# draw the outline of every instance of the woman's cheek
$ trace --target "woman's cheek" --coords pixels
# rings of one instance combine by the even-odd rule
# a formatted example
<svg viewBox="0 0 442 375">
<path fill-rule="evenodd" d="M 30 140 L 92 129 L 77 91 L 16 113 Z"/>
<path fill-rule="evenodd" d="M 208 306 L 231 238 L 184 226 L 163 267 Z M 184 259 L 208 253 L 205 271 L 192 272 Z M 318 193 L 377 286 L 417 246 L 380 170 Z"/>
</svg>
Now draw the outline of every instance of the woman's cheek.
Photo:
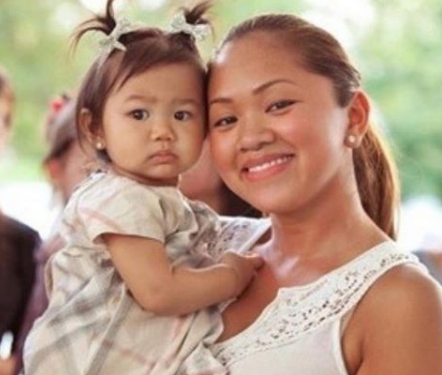
<svg viewBox="0 0 442 375">
<path fill-rule="evenodd" d="M 227 134 L 214 130 L 209 134 L 210 147 L 213 160 L 217 168 L 221 172 L 229 168 L 229 167 L 233 161 L 234 155 L 234 143 L 230 139 L 230 138 Z"/>
</svg>

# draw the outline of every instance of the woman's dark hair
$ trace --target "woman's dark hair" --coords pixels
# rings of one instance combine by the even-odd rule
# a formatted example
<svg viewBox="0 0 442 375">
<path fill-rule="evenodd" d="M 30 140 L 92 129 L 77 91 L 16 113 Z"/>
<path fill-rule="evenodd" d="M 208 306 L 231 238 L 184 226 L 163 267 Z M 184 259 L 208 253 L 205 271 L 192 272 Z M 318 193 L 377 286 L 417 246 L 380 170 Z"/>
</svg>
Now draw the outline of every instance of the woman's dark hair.
<svg viewBox="0 0 442 375">
<path fill-rule="evenodd" d="M 294 15 L 277 14 L 260 16 L 247 20 L 233 28 L 227 35 L 221 44 L 220 51 L 226 44 L 258 32 L 274 36 L 275 43 L 291 50 L 298 57 L 306 70 L 330 79 L 334 86 L 337 102 L 342 107 L 347 106 L 361 85 L 361 76 L 351 62 L 340 44 L 334 37 L 324 30 Z M 385 144 L 374 127 L 370 126 L 359 148 L 354 149 L 353 158 L 356 179 L 360 197 L 364 210 L 379 227 L 392 238 L 396 239 L 396 229 L 395 220 L 399 199 L 399 190 L 396 167 Z"/>
<path fill-rule="evenodd" d="M 222 205 L 219 211 L 219 214 L 229 216 L 241 216 L 255 218 L 259 218 L 263 217 L 263 213 L 256 209 L 237 195 L 222 181 L 220 188 L 220 194 Z"/>
<path fill-rule="evenodd" d="M 80 129 L 79 122 L 81 111 L 85 109 L 89 111 L 92 116 L 89 132 L 95 135 L 102 126 L 103 110 L 111 92 L 125 84 L 130 78 L 140 74 L 155 66 L 179 63 L 185 63 L 193 66 L 201 73 L 201 80 L 205 85 L 205 66 L 198 50 L 193 36 L 184 32 L 170 32 L 152 27 L 139 27 L 120 36 L 118 40 L 125 48 L 125 52 L 115 49 L 108 55 L 100 54 L 89 69 L 83 80 L 78 94 L 76 110 L 77 125 L 79 129 L 80 142 L 87 140 L 84 129 Z M 101 32 L 109 36 L 116 27 L 116 20 L 113 10 L 114 0 L 107 0 L 105 15 L 95 17 L 80 24 L 73 35 L 74 48 L 78 43 L 83 35 L 91 31 Z M 209 25 L 209 21 L 204 17 L 210 6 L 209 2 L 202 2 L 191 8 L 182 8 L 187 23 L 194 25 Z M 97 151 L 99 157 L 103 160 L 109 160 L 105 151 Z"/>
</svg>

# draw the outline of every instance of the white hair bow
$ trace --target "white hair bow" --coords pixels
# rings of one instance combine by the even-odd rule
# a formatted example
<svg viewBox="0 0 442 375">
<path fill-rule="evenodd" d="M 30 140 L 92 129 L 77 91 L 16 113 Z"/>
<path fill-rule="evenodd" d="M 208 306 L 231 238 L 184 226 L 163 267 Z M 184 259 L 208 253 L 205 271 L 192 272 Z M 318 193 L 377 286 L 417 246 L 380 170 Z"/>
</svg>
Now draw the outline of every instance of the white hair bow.
<svg viewBox="0 0 442 375">
<path fill-rule="evenodd" d="M 198 41 L 203 41 L 210 33 L 210 26 L 207 24 L 195 24 L 197 25 L 187 23 L 184 13 L 181 12 L 174 16 L 170 25 L 171 31 L 177 33 L 182 32 L 190 35 L 194 37 Z"/>
<path fill-rule="evenodd" d="M 112 32 L 103 39 L 99 41 L 99 44 L 102 54 L 106 56 L 110 54 L 114 49 L 118 49 L 122 51 L 126 51 L 126 46 L 119 41 L 119 38 L 123 35 L 128 33 L 134 30 L 133 25 L 125 18 L 119 19 L 121 20 L 116 20 L 116 24 Z"/>
</svg>

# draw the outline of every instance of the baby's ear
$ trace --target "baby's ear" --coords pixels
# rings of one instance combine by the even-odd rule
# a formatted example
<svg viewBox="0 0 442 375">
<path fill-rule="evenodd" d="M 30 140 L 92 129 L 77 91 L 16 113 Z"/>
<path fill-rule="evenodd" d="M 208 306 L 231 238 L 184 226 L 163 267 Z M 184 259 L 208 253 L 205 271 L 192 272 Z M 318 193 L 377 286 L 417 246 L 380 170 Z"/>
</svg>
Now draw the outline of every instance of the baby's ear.
<svg viewBox="0 0 442 375">
<path fill-rule="evenodd" d="M 94 129 L 93 124 L 93 118 L 92 114 L 90 110 L 86 108 L 82 108 L 80 112 L 79 121 L 79 127 L 84 138 L 93 146 L 101 137 L 99 129 Z"/>
</svg>

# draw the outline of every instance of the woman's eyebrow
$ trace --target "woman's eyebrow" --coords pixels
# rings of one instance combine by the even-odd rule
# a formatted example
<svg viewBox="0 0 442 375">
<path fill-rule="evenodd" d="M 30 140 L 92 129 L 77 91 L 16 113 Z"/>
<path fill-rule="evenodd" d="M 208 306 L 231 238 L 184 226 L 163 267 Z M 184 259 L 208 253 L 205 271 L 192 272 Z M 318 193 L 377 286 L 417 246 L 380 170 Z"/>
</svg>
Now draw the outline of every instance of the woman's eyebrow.
<svg viewBox="0 0 442 375">
<path fill-rule="evenodd" d="M 255 95 L 259 94 L 273 86 L 279 84 L 289 84 L 294 86 L 298 85 L 293 81 L 289 79 L 279 78 L 264 83 L 260 85 L 252 90 L 252 94 Z M 216 104 L 228 104 L 232 102 L 233 100 L 229 98 L 223 97 L 219 97 L 209 101 L 209 106 Z"/>
<path fill-rule="evenodd" d="M 252 92 L 254 95 L 259 94 L 271 87 L 277 84 L 288 84 L 296 86 L 298 85 L 293 81 L 289 79 L 282 78 L 278 78 L 264 83 L 253 89 Z"/>
<path fill-rule="evenodd" d="M 216 98 L 209 101 L 209 106 L 216 104 L 227 104 L 232 102 L 232 99 L 220 97 L 218 98 Z"/>
</svg>

